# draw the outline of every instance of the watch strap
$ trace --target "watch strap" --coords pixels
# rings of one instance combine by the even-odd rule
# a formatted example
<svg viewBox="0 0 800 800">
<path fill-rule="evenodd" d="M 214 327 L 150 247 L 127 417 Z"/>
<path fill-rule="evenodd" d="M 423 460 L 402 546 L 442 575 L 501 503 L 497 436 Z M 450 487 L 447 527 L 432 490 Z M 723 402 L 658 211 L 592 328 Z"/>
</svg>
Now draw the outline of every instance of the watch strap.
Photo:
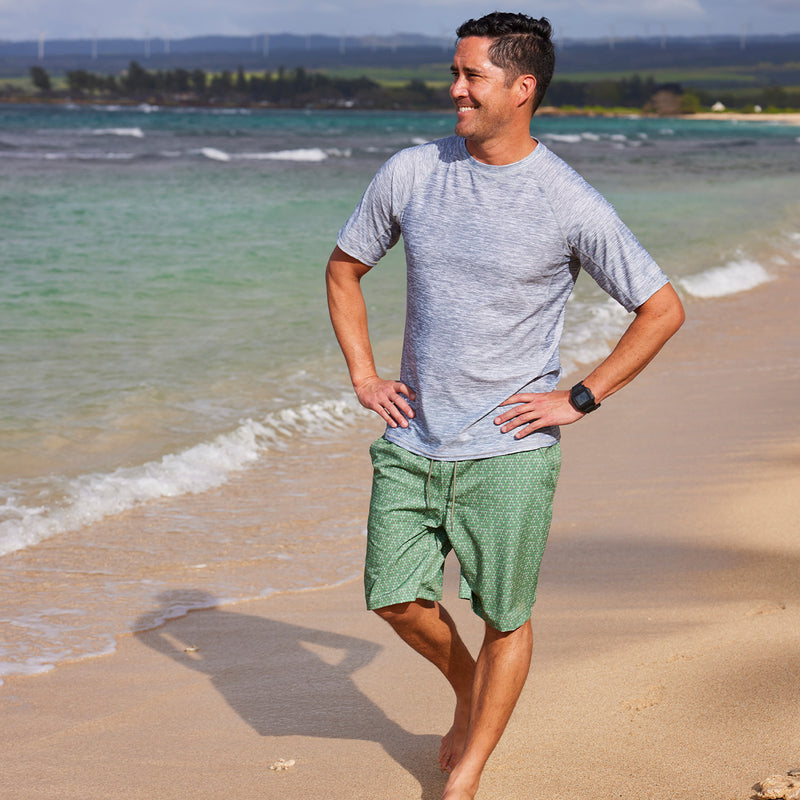
<svg viewBox="0 0 800 800">
<path fill-rule="evenodd" d="M 574 408 L 582 413 L 590 413 L 600 407 L 601 404 L 596 402 L 593 394 L 590 389 L 580 382 L 571 388 L 570 393 L 570 401 Z"/>
</svg>

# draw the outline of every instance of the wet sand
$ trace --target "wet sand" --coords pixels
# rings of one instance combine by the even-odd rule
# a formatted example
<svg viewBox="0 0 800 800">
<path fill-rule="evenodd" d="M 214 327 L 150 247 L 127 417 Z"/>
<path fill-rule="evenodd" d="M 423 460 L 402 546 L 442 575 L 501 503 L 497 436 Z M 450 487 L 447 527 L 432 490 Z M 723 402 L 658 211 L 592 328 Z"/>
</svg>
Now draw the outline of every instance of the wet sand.
<svg viewBox="0 0 800 800">
<path fill-rule="evenodd" d="M 797 743 L 800 607 L 800 426 L 795 402 L 800 388 L 800 322 L 795 310 L 800 280 L 787 269 L 780 279 L 748 292 L 712 302 L 689 301 L 686 326 L 647 371 L 590 417 L 563 431 L 564 466 L 533 619 L 535 643 L 531 675 L 505 736 L 488 764 L 479 797 L 509 800 L 592 800 L 599 797 L 746 800 L 759 780 L 800 766 Z M 364 611 L 358 580 L 332 588 L 294 593 L 197 612 L 150 631 L 122 637 L 115 655 L 60 666 L 44 676 L 9 678 L 1 689 L 4 796 L 17 800 L 87 798 L 225 798 L 271 800 L 377 800 L 381 798 L 437 799 L 445 782 L 435 763 L 439 736 L 447 729 L 453 705 L 439 673 L 400 643 L 384 623 Z M 450 569 L 446 603 L 476 649 L 482 625 L 454 595 L 456 573 Z M 353 475 L 367 477 L 366 444 L 374 431 L 368 430 Z M 287 771 L 269 769 L 279 758 L 296 761 Z"/>
</svg>

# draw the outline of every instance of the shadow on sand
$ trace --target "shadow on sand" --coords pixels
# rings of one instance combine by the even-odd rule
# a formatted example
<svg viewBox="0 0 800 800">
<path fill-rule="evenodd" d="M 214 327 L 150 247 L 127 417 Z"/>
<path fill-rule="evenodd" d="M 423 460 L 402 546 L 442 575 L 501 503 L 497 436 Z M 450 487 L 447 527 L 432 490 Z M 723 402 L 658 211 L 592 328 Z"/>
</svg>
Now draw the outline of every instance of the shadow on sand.
<svg viewBox="0 0 800 800">
<path fill-rule="evenodd" d="M 422 800 L 438 799 L 445 781 L 433 759 L 439 745 L 439 736 L 411 734 L 388 717 L 354 682 L 353 673 L 369 664 L 382 649 L 377 643 L 350 636 L 299 626 L 214 606 L 215 597 L 201 591 L 185 590 L 160 594 L 161 607 L 142 616 L 137 627 L 148 628 L 137 633 L 137 638 L 152 649 L 168 656 L 190 669 L 205 673 L 231 708 L 261 736 L 298 736 L 373 741 L 420 783 Z M 204 609 L 201 625 L 195 618 L 190 625 L 179 618 L 166 627 L 151 628 L 154 620 L 168 617 L 176 606 Z"/>
</svg>

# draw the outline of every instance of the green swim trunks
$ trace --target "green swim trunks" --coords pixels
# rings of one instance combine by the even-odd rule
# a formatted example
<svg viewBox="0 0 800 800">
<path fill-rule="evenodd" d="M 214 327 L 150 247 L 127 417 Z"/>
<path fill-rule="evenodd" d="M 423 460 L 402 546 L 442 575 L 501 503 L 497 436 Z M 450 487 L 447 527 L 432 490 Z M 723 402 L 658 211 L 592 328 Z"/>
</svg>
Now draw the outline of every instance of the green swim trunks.
<svg viewBox="0 0 800 800">
<path fill-rule="evenodd" d="M 370 448 L 374 471 L 365 568 L 365 591 L 369 610 L 420 599 L 441 600 L 444 560 L 452 548 L 461 566 L 460 598 L 471 600 L 473 611 L 498 631 L 515 630 L 529 619 L 535 600 L 539 569 L 552 517 L 552 503 L 560 468 L 560 445 L 471 461 L 436 461 L 413 454 L 381 437 Z"/>
</svg>

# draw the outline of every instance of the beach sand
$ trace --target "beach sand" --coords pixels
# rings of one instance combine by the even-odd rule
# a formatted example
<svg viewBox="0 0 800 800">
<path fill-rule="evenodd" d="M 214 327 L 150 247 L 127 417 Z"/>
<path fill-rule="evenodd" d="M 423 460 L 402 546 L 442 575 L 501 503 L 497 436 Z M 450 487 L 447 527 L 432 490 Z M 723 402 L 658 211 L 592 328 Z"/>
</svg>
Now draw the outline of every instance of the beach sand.
<svg viewBox="0 0 800 800">
<path fill-rule="evenodd" d="M 709 120 L 725 120 L 741 122 L 767 122 L 794 125 L 800 125 L 800 113 L 794 112 L 774 112 L 745 113 L 729 111 L 722 112 L 700 112 L 682 116 L 681 119 Z"/>
<path fill-rule="evenodd" d="M 800 385 L 797 303 L 800 280 L 787 272 L 780 280 L 722 300 L 688 302 L 689 321 L 649 370 L 584 421 L 563 431 L 564 466 L 533 619 L 534 655 L 530 676 L 508 730 L 486 768 L 479 797 L 509 800 L 589 800 L 615 798 L 746 800 L 759 780 L 799 767 L 800 599 L 800 434 L 796 404 Z M 121 637 L 116 654 L 58 667 L 42 676 L 10 678 L 1 689 L 2 796 L 19 800 L 114 798 L 326 800 L 437 799 L 445 782 L 435 763 L 439 737 L 448 727 L 453 704 L 444 680 L 364 608 L 358 580 L 338 586 L 197 612 L 148 632 Z M 447 603 L 473 649 L 480 643 L 481 624 L 454 594 L 456 574 L 449 569 Z M 366 444 L 373 431 L 366 431 L 350 479 L 369 481 Z M 280 758 L 296 762 L 287 770 L 269 769 Z"/>
<path fill-rule="evenodd" d="M 726 110 L 719 112 L 706 111 L 680 115 L 678 118 L 682 120 L 709 121 L 759 122 L 776 123 L 790 125 L 800 125 L 800 113 L 788 111 L 768 112 L 742 112 Z M 565 109 L 553 106 L 542 106 L 537 111 L 537 117 L 554 116 L 607 116 L 609 117 L 638 115 L 639 111 L 620 112 L 609 109 L 605 110 Z M 651 116 L 649 113 L 643 116 Z"/>
</svg>

